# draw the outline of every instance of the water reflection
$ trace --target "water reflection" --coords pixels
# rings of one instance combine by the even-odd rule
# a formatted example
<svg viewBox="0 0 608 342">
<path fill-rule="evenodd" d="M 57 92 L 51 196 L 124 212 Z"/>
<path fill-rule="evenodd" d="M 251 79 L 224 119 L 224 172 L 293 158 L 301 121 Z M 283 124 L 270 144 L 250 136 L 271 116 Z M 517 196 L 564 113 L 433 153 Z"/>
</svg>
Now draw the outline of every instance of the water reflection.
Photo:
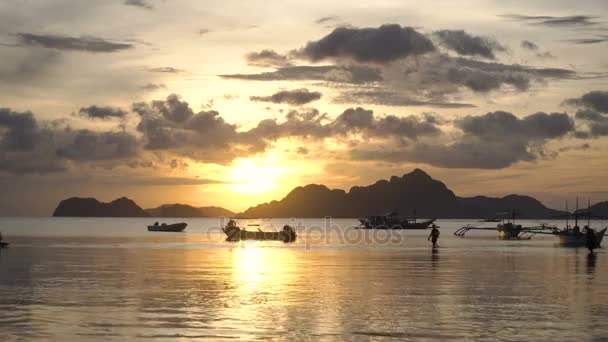
<svg viewBox="0 0 608 342">
<path fill-rule="evenodd" d="M 608 275 L 601 251 L 592 259 L 585 251 L 553 247 L 553 241 L 512 242 L 472 239 L 444 239 L 441 248 L 430 249 L 425 234 L 405 235 L 401 245 L 343 244 L 314 246 L 310 250 L 296 244 L 276 242 L 204 243 L 184 233 L 177 242 L 170 237 L 153 237 L 159 241 L 103 239 L 73 240 L 64 238 L 21 240 L 0 258 L 0 334 L 13 339 L 42 340 L 113 340 L 144 339 L 171 340 L 193 338 L 275 339 L 290 340 L 367 340 L 382 337 L 423 340 L 540 340 L 581 341 L 608 335 Z"/>
</svg>

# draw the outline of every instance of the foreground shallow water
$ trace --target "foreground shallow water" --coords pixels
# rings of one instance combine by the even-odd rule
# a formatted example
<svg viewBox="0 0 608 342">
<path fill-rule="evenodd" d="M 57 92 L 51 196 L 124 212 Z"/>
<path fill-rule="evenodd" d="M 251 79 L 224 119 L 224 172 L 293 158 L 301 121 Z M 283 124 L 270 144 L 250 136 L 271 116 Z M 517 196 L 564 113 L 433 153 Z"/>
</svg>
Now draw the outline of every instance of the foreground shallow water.
<svg viewBox="0 0 608 342">
<path fill-rule="evenodd" d="M 49 341 L 147 340 L 228 339 L 253 340 L 439 340 L 519 341 L 526 340 L 599 341 L 608 339 L 608 254 L 601 250 L 591 259 L 584 249 L 557 247 L 553 236 L 538 236 L 528 241 L 498 241 L 493 232 L 477 232 L 463 239 L 451 235 L 464 221 L 441 221 L 440 247 L 432 250 L 426 240 L 428 231 L 374 232 L 349 229 L 357 220 L 332 220 L 327 228 L 323 219 L 289 223 L 301 226 L 297 243 L 266 242 L 226 243 L 216 227 L 221 223 L 212 219 L 182 219 L 190 224 L 186 233 L 149 233 L 144 229 L 151 219 L 8 219 L 0 219 L 0 229 L 12 246 L 0 252 L 0 335 L 3 340 Z M 272 220 L 277 229 L 289 220 Z"/>
</svg>

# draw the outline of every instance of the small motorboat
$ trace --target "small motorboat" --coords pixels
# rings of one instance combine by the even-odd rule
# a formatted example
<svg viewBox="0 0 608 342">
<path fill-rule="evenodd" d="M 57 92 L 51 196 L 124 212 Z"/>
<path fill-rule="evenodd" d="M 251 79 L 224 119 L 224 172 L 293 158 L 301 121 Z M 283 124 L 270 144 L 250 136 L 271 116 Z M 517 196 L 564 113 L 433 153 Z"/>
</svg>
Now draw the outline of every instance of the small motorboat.
<svg viewBox="0 0 608 342">
<path fill-rule="evenodd" d="M 157 221 L 154 225 L 147 226 L 148 230 L 148 231 L 159 232 L 181 232 L 185 230 L 187 226 L 187 223 L 183 223 L 168 224 L 164 223 L 159 225 Z"/>
<path fill-rule="evenodd" d="M 230 220 L 226 226 L 222 230 L 227 236 L 226 240 L 229 241 L 254 240 L 258 240 L 262 241 L 269 240 L 273 241 L 294 242 L 298 236 L 295 231 L 290 225 L 285 225 L 282 231 L 262 231 L 259 224 L 248 224 L 245 228 L 241 229 L 234 220 Z M 247 230 L 247 228 L 252 229 L 252 228 L 257 230 Z"/>
</svg>

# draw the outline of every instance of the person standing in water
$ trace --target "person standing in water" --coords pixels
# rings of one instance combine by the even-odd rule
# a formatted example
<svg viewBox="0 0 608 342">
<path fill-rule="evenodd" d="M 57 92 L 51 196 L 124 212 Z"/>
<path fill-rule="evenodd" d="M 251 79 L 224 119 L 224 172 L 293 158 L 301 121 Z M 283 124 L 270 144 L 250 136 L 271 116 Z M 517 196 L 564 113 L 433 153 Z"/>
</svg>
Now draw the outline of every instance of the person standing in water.
<svg viewBox="0 0 608 342">
<path fill-rule="evenodd" d="M 433 245 L 433 247 L 437 247 L 437 241 L 439 237 L 440 233 L 436 226 L 434 227 L 433 227 L 428 238 L 427 237 L 427 241 L 431 241 Z"/>
<path fill-rule="evenodd" d="M 586 227 L 586 246 L 589 250 L 591 255 L 592 253 L 593 255 L 593 251 L 596 247 L 596 240 L 595 231 L 592 229 L 588 227 Z"/>
</svg>

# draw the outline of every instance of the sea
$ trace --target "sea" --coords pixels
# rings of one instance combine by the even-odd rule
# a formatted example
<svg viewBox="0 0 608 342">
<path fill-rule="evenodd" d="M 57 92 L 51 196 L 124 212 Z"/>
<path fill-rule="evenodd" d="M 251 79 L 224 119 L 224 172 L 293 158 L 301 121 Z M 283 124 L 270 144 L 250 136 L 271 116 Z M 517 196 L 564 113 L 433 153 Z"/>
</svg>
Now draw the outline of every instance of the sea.
<svg viewBox="0 0 608 342">
<path fill-rule="evenodd" d="M 221 219 L 59 218 L 0 218 L 0 230 L 10 247 L 0 250 L 0 341 L 186 341 L 190 340 L 291 341 L 608 341 L 608 252 L 600 249 L 591 257 L 586 249 L 560 247 L 552 235 L 538 235 L 529 240 L 497 240 L 495 231 L 470 231 L 463 239 L 452 233 L 472 220 L 438 220 L 441 233 L 438 248 L 432 248 L 427 239 L 429 231 L 380 231 L 356 230 L 357 219 L 276 219 L 259 221 L 264 230 L 280 230 L 286 223 L 297 227 L 298 239 L 293 243 L 269 241 L 226 242 L 219 228 L 226 223 Z M 184 233 L 147 232 L 146 226 L 155 222 L 188 222 Z M 519 221 L 524 225 L 539 225 L 539 221 Z"/>
</svg>

